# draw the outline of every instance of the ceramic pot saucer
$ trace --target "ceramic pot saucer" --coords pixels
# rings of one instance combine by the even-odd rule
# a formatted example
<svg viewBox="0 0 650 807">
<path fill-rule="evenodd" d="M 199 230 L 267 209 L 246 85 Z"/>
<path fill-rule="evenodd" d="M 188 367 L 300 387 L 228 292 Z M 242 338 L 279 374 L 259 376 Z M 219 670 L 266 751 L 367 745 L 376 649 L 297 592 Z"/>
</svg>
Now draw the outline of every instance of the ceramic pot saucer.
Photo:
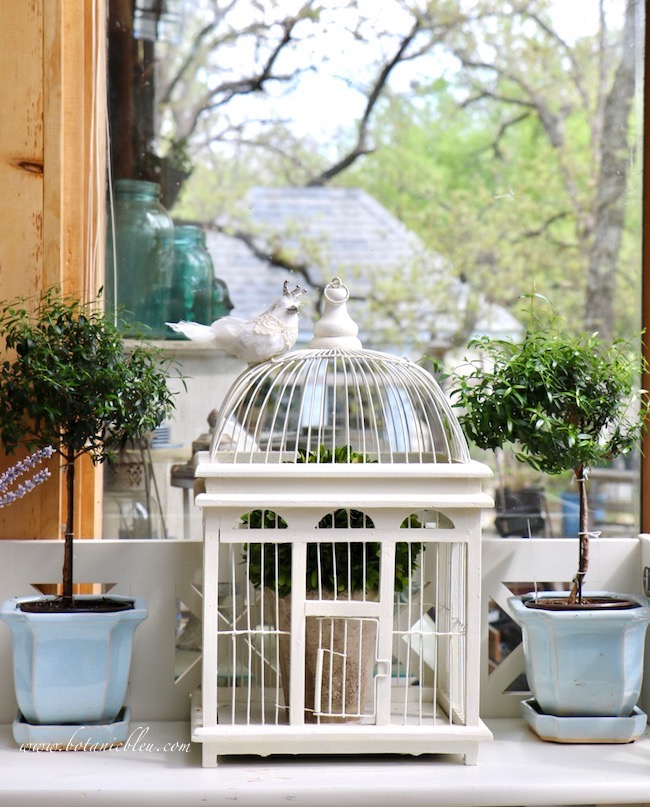
<svg viewBox="0 0 650 807">
<path fill-rule="evenodd" d="M 629 743 L 641 736 L 645 730 L 648 716 L 636 706 L 629 717 L 594 717 L 590 716 L 568 717 L 559 717 L 542 713 L 538 704 L 533 698 L 521 702 L 521 714 L 524 721 L 541 739 L 561 743 Z"/>
<path fill-rule="evenodd" d="M 122 746 L 128 740 L 130 711 L 129 707 L 123 707 L 114 722 L 97 724 L 81 725 L 37 725 L 26 722 L 20 712 L 13 722 L 13 735 L 16 742 L 25 750 L 42 751 L 98 751 Z"/>
</svg>

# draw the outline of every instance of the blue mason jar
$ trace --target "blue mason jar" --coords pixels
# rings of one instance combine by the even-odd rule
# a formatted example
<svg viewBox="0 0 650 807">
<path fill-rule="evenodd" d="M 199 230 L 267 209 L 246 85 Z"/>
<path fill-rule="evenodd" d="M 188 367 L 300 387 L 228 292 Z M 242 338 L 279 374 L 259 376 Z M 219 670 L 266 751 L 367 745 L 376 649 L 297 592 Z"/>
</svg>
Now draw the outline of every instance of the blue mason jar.
<svg viewBox="0 0 650 807">
<path fill-rule="evenodd" d="M 176 225 L 174 232 L 174 266 L 170 310 L 170 321 L 186 320 L 208 325 L 216 319 L 227 314 L 232 308 L 225 283 L 221 280 L 215 277 L 213 262 L 207 249 L 205 232 L 200 227 L 193 225 Z M 168 338 L 175 338 L 174 334 L 168 334 Z"/>
<path fill-rule="evenodd" d="M 126 334 L 140 332 L 150 338 L 164 338 L 169 330 L 164 323 L 170 319 L 170 298 L 174 258 L 173 223 L 172 218 L 160 202 L 160 187 L 157 183 L 128 179 L 119 179 L 114 182 L 113 216 L 109 215 L 106 268 L 105 301 L 107 314 L 117 311 Z"/>
<path fill-rule="evenodd" d="M 226 283 L 221 279 L 215 276 L 212 285 L 212 315 L 213 321 L 220 318 L 228 315 L 234 306 L 230 298 Z"/>
<path fill-rule="evenodd" d="M 214 274 L 213 264 L 206 247 L 204 231 L 199 227 L 192 225 L 176 225 L 174 233 L 174 265 L 170 309 L 170 321 L 184 320 L 205 324 L 212 323 L 212 281 Z"/>
</svg>

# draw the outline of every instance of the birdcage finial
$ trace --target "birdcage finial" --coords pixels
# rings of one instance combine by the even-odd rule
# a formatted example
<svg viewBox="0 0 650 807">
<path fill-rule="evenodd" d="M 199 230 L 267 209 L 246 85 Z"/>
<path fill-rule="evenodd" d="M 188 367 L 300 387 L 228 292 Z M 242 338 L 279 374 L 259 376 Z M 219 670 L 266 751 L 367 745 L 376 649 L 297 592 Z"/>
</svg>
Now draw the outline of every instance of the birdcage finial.
<svg viewBox="0 0 650 807">
<path fill-rule="evenodd" d="M 348 287 L 336 276 L 325 288 L 324 293 L 325 306 L 324 311 L 320 319 L 315 325 L 313 330 L 314 336 L 309 344 L 310 348 L 337 348 L 357 349 L 362 347 L 362 343 L 358 338 L 358 327 L 348 313 L 346 303 L 350 296 Z"/>
</svg>

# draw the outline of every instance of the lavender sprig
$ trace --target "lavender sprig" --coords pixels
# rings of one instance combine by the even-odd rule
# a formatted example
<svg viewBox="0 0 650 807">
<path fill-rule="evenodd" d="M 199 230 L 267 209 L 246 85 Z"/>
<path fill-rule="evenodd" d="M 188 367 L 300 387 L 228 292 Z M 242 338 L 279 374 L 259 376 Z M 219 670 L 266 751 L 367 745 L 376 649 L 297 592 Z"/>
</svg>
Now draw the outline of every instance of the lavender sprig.
<svg viewBox="0 0 650 807">
<path fill-rule="evenodd" d="M 55 452 L 54 448 L 48 446 L 35 452 L 12 466 L 0 475 L 0 508 L 7 506 L 23 497 L 51 476 L 49 469 L 45 468 L 38 471 L 24 481 L 16 483 L 17 479 L 51 457 Z M 12 485 L 16 485 L 14 489 L 10 489 Z"/>
</svg>

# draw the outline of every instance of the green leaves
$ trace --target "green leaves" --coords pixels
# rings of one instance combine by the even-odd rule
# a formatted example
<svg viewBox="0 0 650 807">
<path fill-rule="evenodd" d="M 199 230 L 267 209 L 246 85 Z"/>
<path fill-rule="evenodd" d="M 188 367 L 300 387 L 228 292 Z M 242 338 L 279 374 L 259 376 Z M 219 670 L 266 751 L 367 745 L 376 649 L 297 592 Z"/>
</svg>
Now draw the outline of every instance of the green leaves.
<svg viewBox="0 0 650 807">
<path fill-rule="evenodd" d="M 331 449 L 322 444 L 317 447 L 316 451 L 307 452 L 303 449 L 298 449 L 297 463 L 330 463 L 334 462 L 338 463 L 355 464 L 377 462 L 370 459 L 365 455 L 354 451 L 348 444 L 337 448 Z"/>
<path fill-rule="evenodd" d="M 95 462 L 102 462 L 120 448 L 138 439 L 161 423 L 173 411 L 173 396 L 166 383 L 170 363 L 153 348 L 140 345 L 129 351 L 125 348 L 120 332 L 110 320 L 105 318 L 98 305 L 85 305 L 73 296 L 62 297 L 59 288 L 46 291 L 35 310 L 22 298 L 0 307 L 0 331 L 10 355 L 0 368 L 0 442 L 9 453 L 22 444 L 31 449 L 52 445 L 70 463 L 83 454 L 89 454 Z"/>
<path fill-rule="evenodd" d="M 307 544 L 307 565 L 306 584 L 307 590 L 338 592 L 372 591 L 379 585 L 381 554 L 381 543 L 376 541 L 346 541 L 340 539 L 334 542 L 325 540 Z M 277 591 L 278 596 L 286 596 L 291 592 L 292 543 L 249 543 L 243 548 L 248 565 L 248 577 L 255 587 L 265 586 Z M 401 541 L 396 543 L 396 551 L 394 584 L 396 592 L 402 592 L 410 585 L 413 571 L 417 568 L 419 555 L 423 548 L 421 543 Z M 367 537 L 372 538 L 373 522 L 367 515 L 356 509 L 340 508 L 323 516 L 318 525 L 318 530 L 337 529 L 364 529 L 369 531 Z M 328 463 L 332 462 L 351 463 L 376 462 L 346 445 L 332 450 L 321 445 L 313 452 L 299 451 L 298 463 Z M 287 522 L 273 511 L 258 509 L 244 515 L 241 520 L 250 529 L 287 529 Z M 401 528 L 420 528 L 422 523 L 414 513 L 402 522 Z"/>
<path fill-rule="evenodd" d="M 588 467 L 626 452 L 636 444 L 642 434 L 648 412 L 648 402 L 636 388 L 642 367 L 629 345 L 619 341 L 608 347 L 596 334 L 569 335 L 563 332 L 555 316 L 548 325 L 535 320 L 520 344 L 484 337 L 471 341 L 470 346 L 482 357 L 470 364 L 469 372 L 455 376 L 452 388 L 453 405 L 460 409 L 459 419 L 468 437 L 481 448 L 494 449 L 512 443 L 516 458 L 543 472 L 555 474 L 584 465 Z"/>
</svg>

